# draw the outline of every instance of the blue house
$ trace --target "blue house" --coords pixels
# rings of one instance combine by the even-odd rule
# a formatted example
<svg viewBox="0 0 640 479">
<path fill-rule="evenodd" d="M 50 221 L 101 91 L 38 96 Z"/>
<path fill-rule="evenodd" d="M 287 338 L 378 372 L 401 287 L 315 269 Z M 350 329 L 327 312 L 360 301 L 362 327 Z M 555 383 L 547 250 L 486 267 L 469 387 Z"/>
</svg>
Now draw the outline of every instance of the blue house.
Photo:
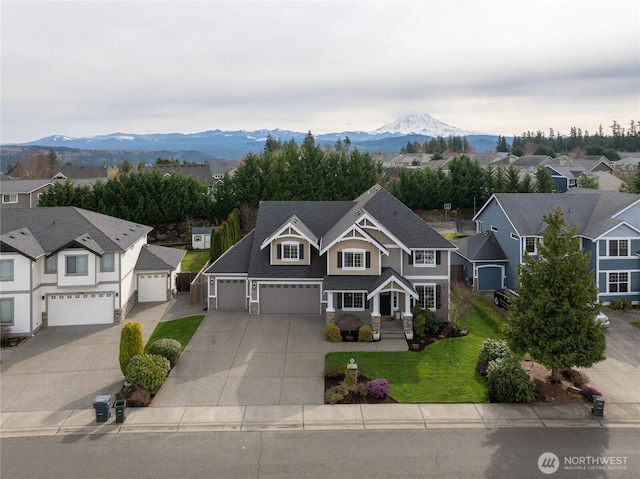
<svg viewBox="0 0 640 479">
<path fill-rule="evenodd" d="M 491 262 L 484 256 L 481 267 L 504 270 L 501 287 L 516 288 L 518 280 L 517 266 L 523 262 L 525 252 L 535 257 L 538 253 L 537 244 L 542 238 L 545 226 L 542 217 L 560 207 L 570 228 L 575 228 L 583 250 L 591 254 L 590 266 L 599 292 L 598 300 L 607 305 L 614 299 L 628 299 L 637 305 L 640 288 L 640 195 L 582 189 L 573 189 L 563 194 L 519 194 L 515 193 L 494 194 L 475 216 L 478 234 L 489 234 L 499 244 L 501 252 L 495 249 L 495 261 Z M 476 260 L 472 278 L 476 282 L 482 276 Z M 457 259 L 458 264 L 464 263 L 463 259 Z"/>
</svg>

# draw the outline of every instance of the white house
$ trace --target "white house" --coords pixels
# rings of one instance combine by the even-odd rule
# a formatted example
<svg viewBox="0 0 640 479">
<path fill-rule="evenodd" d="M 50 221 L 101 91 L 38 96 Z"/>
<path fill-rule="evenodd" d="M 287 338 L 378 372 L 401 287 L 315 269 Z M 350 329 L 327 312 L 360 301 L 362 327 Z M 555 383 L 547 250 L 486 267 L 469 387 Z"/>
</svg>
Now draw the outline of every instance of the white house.
<svg viewBox="0 0 640 479">
<path fill-rule="evenodd" d="M 163 247 L 147 245 L 147 235 L 152 228 L 147 226 L 74 207 L 54 207 L 56 208 L 3 209 L 0 218 L 0 324 L 10 327 L 10 334 L 32 334 L 43 326 L 106 324 L 122 321 L 136 301 L 167 301 L 171 296 L 180 262 L 186 252 Z"/>
</svg>

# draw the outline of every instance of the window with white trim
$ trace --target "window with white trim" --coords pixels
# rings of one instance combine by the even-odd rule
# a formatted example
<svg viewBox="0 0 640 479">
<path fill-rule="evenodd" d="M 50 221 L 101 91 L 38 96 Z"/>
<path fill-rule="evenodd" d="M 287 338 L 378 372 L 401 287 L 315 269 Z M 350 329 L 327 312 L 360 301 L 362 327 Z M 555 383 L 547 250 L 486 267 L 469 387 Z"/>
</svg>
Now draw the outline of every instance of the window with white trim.
<svg viewBox="0 0 640 479">
<path fill-rule="evenodd" d="M 525 251 L 528 253 L 532 254 L 536 254 L 537 252 L 537 239 L 534 237 L 526 237 L 525 240 Z"/>
<path fill-rule="evenodd" d="M 365 269 L 365 252 L 362 250 L 344 250 L 343 253 L 343 269 Z"/>
<path fill-rule="evenodd" d="M 201 242 L 202 240 L 202 236 L 200 235 L 194 235 L 194 242 Z"/>
<path fill-rule="evenodd" d="M 66 263 L 66 275 L 70 276 L 79 275 L 88 275 L 88 255 L 70 255 L 65 257 Z"/>
<path fill-rule="evenodd" d="M 115 271 L 114 257 L 114 253 L 110 252 L 103 254 L 100 261 L 100 267 L 102 272 L 111 272 Z"/>
<path fill-rule="evenodd" d="M 287 242 L 282 244 L 282 259 L 288 261 L 297 261 L 299 258 L 299 243 L 295 242 Z"/>
<path fill-rule="evenodd" d="M 53 255 L 45 259 L 45 263 L 44 270 L 45 274 L 56 274 L 57 272 L 57 255 Z"/>
<path fill-rule="evenodd" d="M 436 254 L 435 250 L 422 249 L 424 250 L 415 250 L 413 254 L 413 264 L 416 266 L 432 266 L 436 264 Z"/>
<path fill-rule="evenodd" d="M 416 305 L 423 309 L 427 309 L 434 310 L 436 309 L 436 285 L 415 285 L 415 289 L 418 294 Z"/>
<path fill-rule="evenodd" d="M 0 260 L 0 281 L 14 281 L 14 259 L 6 259 L 4 260 Z"/>
<path fill-rule="evenodd" d="M 608 256 L 628 256 L 629 246 L 629 241 L 625 239 L 623 240 L 608 240 Z"/>
<path fill-rule="evenodd" d="M 16 194 L 3 194 L 2 197 L 2 203 L 5 204 L 11 204 L 18 203 L 18 195 Z"/>
<path fill-rule="evenodd" d="M 14 325 L 14 298 L 2 298 L 0 301 L 0 325 Z"/>
<path fill-rule="evenodd" d="M 364 310 L 365 302 L 364 293 L 360 292 L 349 292 L 347 293 L 343 293 L 343 303 L 342 310 Z"/>
<path fill-rule="evenodd" d="M 623 293 L 629 291 L 629 272 L 610 272 L 608 275 L 608 288 L 609 292 L 614 293 Z"/>
</svg>

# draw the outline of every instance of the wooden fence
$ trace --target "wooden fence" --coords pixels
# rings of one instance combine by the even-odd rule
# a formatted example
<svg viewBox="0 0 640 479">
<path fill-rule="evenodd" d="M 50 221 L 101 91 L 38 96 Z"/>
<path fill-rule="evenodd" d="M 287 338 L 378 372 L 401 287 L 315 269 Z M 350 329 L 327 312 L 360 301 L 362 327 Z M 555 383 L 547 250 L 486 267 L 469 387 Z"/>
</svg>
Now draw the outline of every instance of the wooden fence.
<svg viewBox="0 0 640 479">
<path fill-rule="evenodd" d="M 176 279 L 176 288 L 178 292 L 190 292 L 190 303 L 191 305 L 204 302 L 206 301 L 208 292 L 207 287 L 208 278 L 204 275 L 204 271 L 210 266 L 210 261 L 208 261 L 199 272 L 186 272 L 178 273 Z"/>
</svg>

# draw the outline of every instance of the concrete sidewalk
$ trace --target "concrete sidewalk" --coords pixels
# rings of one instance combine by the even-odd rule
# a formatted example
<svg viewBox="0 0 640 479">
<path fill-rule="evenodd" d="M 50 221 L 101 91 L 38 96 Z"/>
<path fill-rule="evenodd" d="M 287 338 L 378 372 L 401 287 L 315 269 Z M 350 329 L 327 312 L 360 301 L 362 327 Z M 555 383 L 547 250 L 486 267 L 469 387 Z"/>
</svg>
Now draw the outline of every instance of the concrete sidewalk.
<svg viewBox="0 0 640 479">
<path fill-rule="evenodd" d="M 391 404 L 369 405 L 302 405 L 254 406 L 168 407 L 136 408 L 127 409 L 124 423 L 115 423 L 115 412 L 107 422 L 96 423 L 93 409 L 2 413 L 1 418 L 1 437 L 45 435 L 79 435 L 166 432 L 239 431 L 276 431 L 398 429 L 467 428 L 497 428 L 540 427 L 555 428 L 578 427 L 626 427 L 640 428 L 640 404 L 613 405 L 606 408 L 604 419 L 591 416 L 590 405 L 578 403 L 557 405 L 549 404 L 518 405 L 514 404 L 484 404 Z"/>
</svg>

